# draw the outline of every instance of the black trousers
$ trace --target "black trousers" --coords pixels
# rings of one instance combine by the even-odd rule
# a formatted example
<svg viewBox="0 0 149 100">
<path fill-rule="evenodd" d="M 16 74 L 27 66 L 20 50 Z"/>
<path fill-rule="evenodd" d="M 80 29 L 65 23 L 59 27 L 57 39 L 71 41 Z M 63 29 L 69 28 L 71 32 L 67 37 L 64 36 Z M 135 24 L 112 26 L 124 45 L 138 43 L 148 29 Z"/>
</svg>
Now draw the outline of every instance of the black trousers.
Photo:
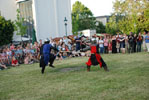
<svg viewBox="0 0 149 100">
<path fill-rule="evenodd" d="M 40 63 L 40 67 L 42 67 L 41 73 L 43 74 L 45 70 L 46 65 L 44 63 L 44 58 L 45 57 L 41 56 Z M 50 60 L 49 61 L 50 65 L 53 65 L 54 61 L 56 57 L 55 58 L 54 54 L 50 54 Z"/>
<path fill-rule="evenodd" d="M 100 59 L 102 63 L 102 67 L 106 67 L 107 66 L 103 59 L 102 60 L 102 56 L 101 59 Z"/>
</svg>

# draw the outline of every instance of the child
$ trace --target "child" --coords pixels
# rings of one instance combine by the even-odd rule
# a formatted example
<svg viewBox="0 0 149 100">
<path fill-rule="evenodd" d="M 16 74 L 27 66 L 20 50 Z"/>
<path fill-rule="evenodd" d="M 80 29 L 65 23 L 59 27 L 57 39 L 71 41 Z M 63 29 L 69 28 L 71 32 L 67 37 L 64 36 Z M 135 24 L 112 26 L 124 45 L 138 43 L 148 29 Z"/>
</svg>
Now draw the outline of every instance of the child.
<svg viewBox="0 0 149 100">
<path fill-rule="evenodd" d="M 18 61 L 13 55 L 12 60 L 12 66 L 14 67 L 19 66 Z"/>
</svg>

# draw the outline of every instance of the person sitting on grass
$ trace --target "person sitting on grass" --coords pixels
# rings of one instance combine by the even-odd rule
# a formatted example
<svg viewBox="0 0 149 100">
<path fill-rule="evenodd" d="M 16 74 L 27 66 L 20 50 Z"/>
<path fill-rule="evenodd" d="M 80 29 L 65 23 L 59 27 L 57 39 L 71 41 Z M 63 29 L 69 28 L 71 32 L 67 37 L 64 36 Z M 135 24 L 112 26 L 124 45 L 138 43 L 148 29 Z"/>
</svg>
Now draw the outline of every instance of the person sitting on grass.
<svg viewBox="0 0 149 100">
<path fill-rule="evenodd" d="M 19 66 L 18 60 L 14 57 L 16 56 L 13 56 L 12 59 L 12 66 L 14 67 Z"/>
<path fill-rule="evenodd" d="M 0 69 L 3 69 L 1 70 L 6 69 L 7 69 L 6 65 L 2 64 L 0 60 Z"/>
</svg>

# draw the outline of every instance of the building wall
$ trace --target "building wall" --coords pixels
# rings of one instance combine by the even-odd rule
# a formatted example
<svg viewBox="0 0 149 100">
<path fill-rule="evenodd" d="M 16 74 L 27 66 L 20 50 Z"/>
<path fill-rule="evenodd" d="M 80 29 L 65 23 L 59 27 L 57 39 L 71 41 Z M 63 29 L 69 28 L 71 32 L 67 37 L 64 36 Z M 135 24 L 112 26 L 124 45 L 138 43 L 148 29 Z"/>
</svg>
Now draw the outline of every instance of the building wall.
<svg viewBox="0 0 149 100">
<path fill-rule="evenodd" d="M 16 9 L 17 11 L 17 5 L 15 0 L 0 0 L 0 10 L 1 16 L 5 17 L 6 20 L 12 20 L 12 21 L 16 20 L 16 16 L 17 14 Z M 16 35 L 16 31 L 15 33 L 14 31 L 13 40 L 18 40 L 16 39 L 21 38 L 21 36 Z"/>
<path fill-rule="evenodd" d="M 107 24 L 109 20 L 109 16 L 100 16 L 95 18 L 97 19 L 95 20 L 102 22 L 104 26 L 105 24 L 106 26 L 106 22 Z"/>
<path fill-rule="evenodd" d="M 55 11 L 53 10 L 55 6 L 54 4 L 54 0 L 32 0 L 34 1 L 33 4 L 33 11 L 35 15 L 33 15 L 35 19 L 34 20 L 35 28 L 36 32 L 37 40 L 41 39 L 45 39 L 50 37 L 51 36 L 57 36 L 56 29 L 56 25 L 55 21 L 56 19 L 55 15 Z"/>
<path fill-rule="evenodd" d="M 72 34 L 72 27 L 71 12 L 71 4 L 70 0 L 65 0 L 65 3 L 64 0 L 57 0 L 57 14 L 58 18 L 57 16 L 58 20 L 58 24 L 59 32 L 61 33 L 57 33 L 60 35 L 58 36 L 62 36 L 66 35 L 65 25 L 63 24 L 65 24 L 64 21 L 65 17 L 66 17 L 68 21 L 67 22 L 68 26 L 67 24 L 67 35 L 70 35 Z"/>
<path fill-rule="evenodd" d="M 99 21 L 103 23 L 103 25 L 106 25 L 107 21 L 107 19 L 105 18 L 101 18 L 96 20 Z"/>
<path fill-rule="evenodd" d="M 68 21 L 67 30 L 68 34 L 71 34 L 72 29 L 71 26 L 72 28 L 71 21 L 71 5 L 70 0 L 64 0 L 66 1 L 60 0 L 44 0 L 44 3 L 43 0 L 33 0 L 33 13 L 34 11 L 33 16 L 34 16 L 36 32 L 37 40 L 41 39 L 45 40 L 44 39 L 51 37 L 53 38 L 56 37 L 60 37 L 65 35 L 65 29 L 64 22 L 64 18 L 67 17 Z"/>
<path fill-rule="evenodd" d="M 54 38 L 55 37 L 60 37 L 64 36 L 66 32 L 65 31 L 64 18 L 66 17 L 68 21 L 67 24 L 67 33 L 68 35 L 72 34 L 71 13 L 71 0 L 32 0 L 32 5 L 33 15 L 34 25 L 35 27 L 37 40 L 43 39 L 41 40 L 43 40 L 50 37 Z M 15 20 L 16 19 L 17 11 L 16 13 L 17 7 L 17 3 L 15 2 L 20 0 L 0 0 L 0 7 L 1 15 L 5 17 L 7 19 Z M 16 35 L 13 36 L 15 37 L 14 39 L 16 40 Z M 24 1 L 26 0 L 21 0 Z"/>
<path fill-rule="evenodd" d="M 0 0 L 0 10 L 1 16 L 4 16 L 7 20 L 12 19 L 10 20 L 15 20 L 16 18 L 16 16 L 17 12 L 16 14 L 17 6 L 15 0 Z"/>
</svg>

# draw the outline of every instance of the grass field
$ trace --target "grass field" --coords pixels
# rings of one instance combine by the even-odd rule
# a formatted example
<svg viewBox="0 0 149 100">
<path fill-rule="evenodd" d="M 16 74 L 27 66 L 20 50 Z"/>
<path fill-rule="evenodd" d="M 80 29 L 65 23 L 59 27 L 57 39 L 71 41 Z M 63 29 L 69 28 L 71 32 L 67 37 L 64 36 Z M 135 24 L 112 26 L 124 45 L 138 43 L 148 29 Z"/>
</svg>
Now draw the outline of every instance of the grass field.
<svg viewBox="0 0 149 100">
<path fill-rule="evenodd" d="M 26 65 L 22 65 L 18 67 L 0 71 L 0 100 L 149 100 L 149 53 L 137 53 L 135 54 L 114 54 L 102 55 L 110 70 L 110 72 L 105 72 L 104 69 L 100 69 L 99 66 L 92 66 L 91 72 L 86 72 L 86 67 L 85 63 L 88 58 L 82 57 L 67 59 L 60 61 L 56 61 L 55 64 L 56 68 L 53 69 L 47 66 L 44 75 L 40 74 L 41 69 L 40 69 L 38 64 Z"/>
</svg>

